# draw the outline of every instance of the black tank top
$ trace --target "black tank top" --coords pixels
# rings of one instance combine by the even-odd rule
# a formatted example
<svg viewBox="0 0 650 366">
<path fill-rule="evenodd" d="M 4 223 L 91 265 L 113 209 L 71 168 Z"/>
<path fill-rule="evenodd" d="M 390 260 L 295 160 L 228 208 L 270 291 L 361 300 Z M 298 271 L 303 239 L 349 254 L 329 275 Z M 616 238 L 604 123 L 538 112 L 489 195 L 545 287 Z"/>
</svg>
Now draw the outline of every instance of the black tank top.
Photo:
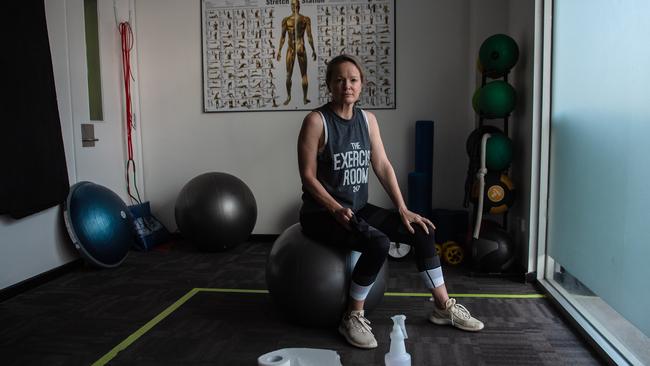
<svg viewBox="0 0 650 366">
<path fill-rule="evenodd" d="M 362 109 L 354 107 L 352 119 L 346 120 L 340 117 L 330 109 L 329 103 L 316 110 L 323 119 L 325 138 L 324 149 L 317 155 L 317 179 L 323 185 L 327 192 L 343 206 L 352 209 L 355 213 L 366 204 L 368 199 L 368 178 L 371 154 L 369 131 L 367 116 Z M 303 186 L 301 213 L 320 212 L 326 209 L 315 200 L 309 192 Z"/>
</svg>

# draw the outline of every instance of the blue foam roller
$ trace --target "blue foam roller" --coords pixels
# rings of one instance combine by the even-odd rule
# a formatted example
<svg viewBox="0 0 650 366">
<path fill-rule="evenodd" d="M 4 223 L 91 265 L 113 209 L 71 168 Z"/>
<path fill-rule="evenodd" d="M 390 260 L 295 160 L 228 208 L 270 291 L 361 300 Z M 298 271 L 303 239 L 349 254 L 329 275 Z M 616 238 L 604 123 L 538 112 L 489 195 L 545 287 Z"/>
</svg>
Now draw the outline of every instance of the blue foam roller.
<svg viewBox="0 0 650 366">
<path fill-rule="evenodd" d="M 432 176 L 433 166 L 433 149 L 434 127 L 433 121 L 424 120 L 416 121 L 415 135 L 415 171 L 425 173 Z"/>
<path fill-rule="evenodd" d="M 431 213 L 431 201 L 432 197 L 431 190 L 431 186 L 432 182 L 431 175 L 420 172 L 410 172 L 408 178 L 408 206 L 410 210 L 426 217 L 430 217 Z"/>
</svg>

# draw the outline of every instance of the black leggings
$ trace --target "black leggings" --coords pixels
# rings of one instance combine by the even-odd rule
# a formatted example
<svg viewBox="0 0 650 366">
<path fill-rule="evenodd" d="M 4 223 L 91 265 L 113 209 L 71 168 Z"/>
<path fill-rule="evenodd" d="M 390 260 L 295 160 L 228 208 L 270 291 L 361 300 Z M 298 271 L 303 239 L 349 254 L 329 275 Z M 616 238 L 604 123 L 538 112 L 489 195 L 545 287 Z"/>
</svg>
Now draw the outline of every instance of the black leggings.
<svg viewBox="0 0 650 366">
<path fill-rule="evenodd" d="M 389 210 L 367 203 L 363 208 L 357 211 L 350 223 L 351 230 L 348 230 L 335 220 L 333 216 L 327 212 L 300 214 L 300 221 L 304 234 L 313 239 L 329 245 L 340 246 L 354 250 L 362 253 L 352 274 L 352 280 L 359 285 L 367 286 L 373 283 L 387 256 L 391 241 L 412 245 L 415 250 L 415 258 L 417 269 L 421 272 L 440 267 L 440 260 L 435 251 L 434 229 L 430 227 L 428 235 L 420 225 L 412 224 L 416 234 L 411 234 L 403 224 L 397 211 Z"/>
</svg>

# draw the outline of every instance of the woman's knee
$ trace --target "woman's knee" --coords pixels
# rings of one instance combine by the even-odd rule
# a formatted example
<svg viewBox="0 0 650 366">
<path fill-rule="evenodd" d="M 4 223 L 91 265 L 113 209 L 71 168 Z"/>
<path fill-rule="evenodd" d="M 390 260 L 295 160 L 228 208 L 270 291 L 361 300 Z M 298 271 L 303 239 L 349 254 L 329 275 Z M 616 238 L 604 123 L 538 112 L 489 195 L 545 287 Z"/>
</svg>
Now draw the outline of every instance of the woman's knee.
<svg viewBox="0 0 650 366">
<path fill-rule="evenodd" d="M 375 249 L 377 253 L 383 257 L 387 257 L 390 247 L 390 239 L 386 236 L 382 236 L 374 239 L 372 245 Z"/>
<path fill-rule="evenodd" d="M 414 226 L 415 234 L 416 239 L 420 241 L 431 245 L 435 244 L 435 230 L 432 226 L 428 226 L 428 234 L 421 225 L 412 225 Z"/>
<path fill-rule="evenodd" d="M 426 261 L 432 258 L 437 257 L 435 246 L 435 233 L 433 228 L 429 226 L 429 231 L 430 232 L 426 233 L 423 228 L 418 226 L 418 228 L 416 228 L 415 237 L 413 244 L 415 250 L 415 254 L 418 261 Z M 418 267 L 419 265 L 423 263 L 419 263 Z"/>
<path fill-rule="evenodd" d="M 383 235 L 374 235 L 370 238 L 365 238 L 361 247 L 359 251 L 366 253 L 374 258 L 385 258 L 388 254 L 390 247 L 390 240 L 387 236 Z"/>
<path fill-rule="evenodd" d="M 390 246 L 390 239 L 385 233 L 373 227 L 366 224 L 362 229 L 357 232 L 356 238 L 362 245 L 362 251 L 371 253 L 375 257 L 387 257 Z"/>
</svg>

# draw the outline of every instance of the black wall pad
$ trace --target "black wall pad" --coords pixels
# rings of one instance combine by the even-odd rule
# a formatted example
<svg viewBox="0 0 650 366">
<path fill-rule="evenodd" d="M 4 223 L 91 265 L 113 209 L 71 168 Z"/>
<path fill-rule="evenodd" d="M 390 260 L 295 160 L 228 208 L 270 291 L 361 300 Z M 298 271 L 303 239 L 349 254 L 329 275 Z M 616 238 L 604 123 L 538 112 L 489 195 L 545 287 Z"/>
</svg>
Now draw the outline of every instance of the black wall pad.
<svg viewBox="0 0 650 366">
<path fill-rule="evenodd" d="M 3 31 L 0 39 L 8 55 L 2 57 L 1 66 L 5 71 L 2 86 L 3 91 L 2 120 L 3 131 L 0 135 L 0 152 L 3 174 L 0 184 L 0 214 L 8 214 L 14 218 L 21 218 L 57 205 L 64 201 L 68 193 L 69 183 L 55 88 L 45 13 L 44 2 L 36 0 L 7 3 L 4 13 L 12 15 L 5 19 L 5 25 L 9 31 Z"/>
</svg>

